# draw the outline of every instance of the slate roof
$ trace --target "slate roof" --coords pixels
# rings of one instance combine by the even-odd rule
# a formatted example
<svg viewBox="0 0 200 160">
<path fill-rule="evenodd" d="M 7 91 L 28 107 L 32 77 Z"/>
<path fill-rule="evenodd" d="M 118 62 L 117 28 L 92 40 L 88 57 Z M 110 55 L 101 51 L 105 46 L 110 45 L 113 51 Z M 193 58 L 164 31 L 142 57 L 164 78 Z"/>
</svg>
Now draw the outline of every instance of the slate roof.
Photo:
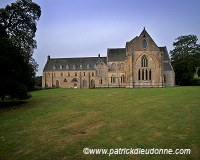
<svg viewBox="0 0 200 160">
<path fill-rule="evenodd" d="M 159 47 L 160 51 L 163 52 L 163 59 L 164 61 L 169 60 L 170 60 L 170 59 L 166 46 L 164 47 Z"/>
<path fill-rule="evenodd" d="M 169 71 L 173 70 L 173 69 L 170 63 L 166 62 L 165 63 L 164 61 L 163 66 L 164 71 Z"/>
<path fill-rule="evenodd" d="M 56 71 L 77 70 L 95 70 L 95 66 L 96 66 L 101 62 L 103 61 L 106 65 L 107 64 L 106 59 L 107 61 L 107 57 L 84 57 L 82 58 L 50 58 L 47 62 L 45 66 L 43 71 Z M 69 68 L 66 67 L 68 66 Z M 75 65 L 75 69 L 74 67 Z"/>
<path fill-rule="evenodd" d="M 107 52 L 108 62 L 113 61 L 125 61 L 126 55 L 126 48 L 115 48 L 111 49 L 108 49 Z"/>
</svg>

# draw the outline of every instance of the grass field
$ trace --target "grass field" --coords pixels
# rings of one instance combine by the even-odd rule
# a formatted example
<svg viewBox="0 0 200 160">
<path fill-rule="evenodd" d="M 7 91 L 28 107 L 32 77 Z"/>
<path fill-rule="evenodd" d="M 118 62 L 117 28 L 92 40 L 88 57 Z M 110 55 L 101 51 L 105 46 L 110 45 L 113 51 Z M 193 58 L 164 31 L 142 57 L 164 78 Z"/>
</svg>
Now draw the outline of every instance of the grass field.
<svg viewBox="0 0 200 160">
<path fill-rule="evenodd" d="M 0 109 L 0 159 L 20 160 L 29 159 L 114 159 L 157 160 L 168 159 L 195 160 L 200 159 L 200 87 L 176 87 L 172 88 L 155 88 L 127 89 L 123 88 L 103 89 L 56 89 L 36 91 L 31 93 L 33 97 L 25 103 L 18 106 L 13 106 Z M 122 148 L 139 148 L 148 149 L 155 148 L 162 149 L 191 149 L 191 155 L 124 155 L 84 155 L 82 150 L 86 147 L 94 149 L 97 148 L 113 149 Z M 5 103 L 0 102 L 0 105 L 5 105 Z"/>
</svg>

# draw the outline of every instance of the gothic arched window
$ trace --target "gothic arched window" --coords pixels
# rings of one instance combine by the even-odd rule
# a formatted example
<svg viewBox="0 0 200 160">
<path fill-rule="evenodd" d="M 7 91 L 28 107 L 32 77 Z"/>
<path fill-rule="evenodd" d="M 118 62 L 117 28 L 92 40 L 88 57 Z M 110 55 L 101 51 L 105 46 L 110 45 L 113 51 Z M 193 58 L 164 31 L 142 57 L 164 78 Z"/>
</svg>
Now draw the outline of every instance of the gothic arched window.
<svg viewBox="0 0 200 160">
<path fill-rule="evenodd" d="M 142 56 L 141 60 L 142 64 L 142 67 L 148 67 L 148 61 L 146 57 L 147 56 Z"/>
</svg>

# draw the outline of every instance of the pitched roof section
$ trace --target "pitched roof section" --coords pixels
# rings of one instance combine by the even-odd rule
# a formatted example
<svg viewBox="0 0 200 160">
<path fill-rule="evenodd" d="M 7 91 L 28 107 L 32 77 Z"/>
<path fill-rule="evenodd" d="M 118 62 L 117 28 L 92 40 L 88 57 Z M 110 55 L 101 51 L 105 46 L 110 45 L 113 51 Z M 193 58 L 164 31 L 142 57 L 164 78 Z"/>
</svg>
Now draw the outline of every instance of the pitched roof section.
<svg viewBox="0 0 200 160">
<path fill-rule="evenodd" d="M 160 51 L 163 52 L 163 60 L 166 61 L 170 60 L 170 59 L 166 46 L 162 47 L 159 47 Z"/>
<path fill-rule="evenodd" d="M 151 37 L 146 30 L 145 27 L 144 28 L 139 37 Z"/>
<path fill-rule="evenodd" d="M 164 61 L 163 66 L 164 71 L 172 71 L 173 69 L 170 63 L 166 62 L 165 63 Z"/>
<path fill-rule="evenodd" d="M 48 60 L 44 68 L 44 71 L 58 71 L 75 70 L 95 70 L 95 67 L 102 61 L 106 64 L 107 64 L 106 61 L 107 58 L 105 57 L 85 57 L 83 58 L 52 58 Z"/>
<path fill-rule="evenodd" d="M 157 45 L 145 29 L 146 28 L 144 28 L 140 35 L 136 37 L 129 42 L 126 43 L 127 52 L 140 51 L 160 51 Z M 144 42 L 146 41 L 146 45 L 144 47 L 143 42 Z"/>
<path fill-rule="evenodd" d="M 170 62 L 171 61 L 167 50 L 166 46 L 162 47 L 159 47 L 160 50 L 163 54 L 163 61 L 164 59 L 163 66 L 163 70 L 166 71 L 172 71 L 173 69 Z"/>
<path fill-rule="evenodd" d="M 111 49 L 108 49 L 107 52 L 108 62 L 115 61 L 125 61 L 126 55 L 126 48 L 115 48 Z"/>
</svg>

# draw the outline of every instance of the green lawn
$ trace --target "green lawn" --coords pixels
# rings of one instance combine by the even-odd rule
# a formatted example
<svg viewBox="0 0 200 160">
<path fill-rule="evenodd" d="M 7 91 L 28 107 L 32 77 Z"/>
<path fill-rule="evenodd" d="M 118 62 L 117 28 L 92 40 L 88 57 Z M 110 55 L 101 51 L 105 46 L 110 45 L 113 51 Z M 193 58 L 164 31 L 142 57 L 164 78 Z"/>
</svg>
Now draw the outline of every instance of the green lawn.
<svg viewBox="0 0 200 160">
<path fill-rule="evenodd" d="M 124 159 L 147 160 L 155 159 L 156 160 L 164 159 L 191 160 L 200 159 L 200 87 L 176 87 L 172 88 L 152 88 L 130 89 L 121 88 L 105 89 L 55 89 L 36 91 L 31 93 L 33 97 L 26 103 L 24 103 L 19 106 L 13 106 L 6 109 L 1 107 L 0 112 L 0 159 L 20 160 L 29 159 L 87 159 Z M 108 149 L 127 148 L 138 148 L 149 149 L 153 148 L 164 149 L 191 149 L 191 155 L 102 155 L 84 155 L 82 149 L 86 147 L 91 148 L 103 148 Z M 5 105 L 1 101 L 0 105 Z"/>
</svg>

